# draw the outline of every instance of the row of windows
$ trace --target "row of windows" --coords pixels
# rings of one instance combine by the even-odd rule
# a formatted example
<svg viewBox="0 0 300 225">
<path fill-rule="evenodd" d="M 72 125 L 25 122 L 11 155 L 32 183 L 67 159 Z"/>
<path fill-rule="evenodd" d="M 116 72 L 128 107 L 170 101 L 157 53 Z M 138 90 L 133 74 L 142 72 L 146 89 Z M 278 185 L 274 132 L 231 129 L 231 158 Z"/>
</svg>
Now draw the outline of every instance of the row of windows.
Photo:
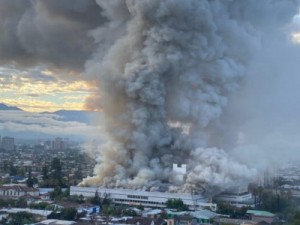
<svg viewBox="0 0 300 225">
<path fill-rule="evenodd" d="M 117 202 L 122 202 L 129 203 L 127 202 L 134 203 L 147 204 L 162 205 L 166 205 L 162 202 L 161 202 L 145 201 L 133 200 L 121 199 L 113 199 Z"/>
<path fill-rule="evenodd" d="M 148 199 L 148 197 L 146 196 L 130 195 L 127 195 L 127 198 L 142 199 Z"/>
<path fill-rule="evenodd" d="M 14 191 L 3 191 L 3 196 L 16 196 L 17 194 L 17 196 L 21 193 Z"/>
</svg>

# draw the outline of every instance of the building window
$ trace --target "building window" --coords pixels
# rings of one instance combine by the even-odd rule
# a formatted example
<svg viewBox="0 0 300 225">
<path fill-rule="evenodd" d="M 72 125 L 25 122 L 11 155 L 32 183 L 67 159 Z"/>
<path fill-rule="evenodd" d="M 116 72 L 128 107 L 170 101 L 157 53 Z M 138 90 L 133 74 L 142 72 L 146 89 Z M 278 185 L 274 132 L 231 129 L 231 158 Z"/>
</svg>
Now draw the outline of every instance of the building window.
<svg viewBox="0 0 300 225">
<path fill-rule="evenodd" d="M 142 199 L 148 199 L 148 197 L 146 196 L 130 195 L 127 195 L 127 198 Z"/>
</svg>

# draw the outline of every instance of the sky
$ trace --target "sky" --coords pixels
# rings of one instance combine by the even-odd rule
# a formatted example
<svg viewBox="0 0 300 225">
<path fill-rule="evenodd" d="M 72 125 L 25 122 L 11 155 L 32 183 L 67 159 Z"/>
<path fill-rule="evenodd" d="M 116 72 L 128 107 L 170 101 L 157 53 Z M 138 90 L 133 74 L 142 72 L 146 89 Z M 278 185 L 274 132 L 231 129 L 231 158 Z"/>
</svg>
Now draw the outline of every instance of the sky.
<svg viewBox="0 0 300 225">
<path fill-rule="evenodd" d="M 61 79 L 55 74 L 49 70 L 38 67 L 30 69 L 21 69 L 10 66 L 6 66 L 0 67 L 0 102 L 13 106 L 16 106 L 26 111 L 33 112 L 43 112 L 47 111 L 50 112 L 64 109 L 71 110 L 84 110 L 84 99 L 91 94 L 92 90 L 85 81 L 79 80 L 73 80 L 69 81 Z"/>
</svg>

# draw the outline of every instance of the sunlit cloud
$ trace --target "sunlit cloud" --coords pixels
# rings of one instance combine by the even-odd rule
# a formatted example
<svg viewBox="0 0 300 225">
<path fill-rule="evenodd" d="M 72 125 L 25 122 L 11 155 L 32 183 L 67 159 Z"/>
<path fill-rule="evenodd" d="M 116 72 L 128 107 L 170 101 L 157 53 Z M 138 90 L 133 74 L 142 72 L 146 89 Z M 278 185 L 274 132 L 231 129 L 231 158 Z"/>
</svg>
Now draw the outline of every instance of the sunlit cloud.
<svg viewBox="0 0 300 225">
<path fill-rule="evenodd" d="M 296 42 L 294 43 L 300 44 L 300 33 L 294 33 L 293 32 L 292 37 L 293 42 Z"/>
<path fill-rule="evenodd" d="M 17 106 L 27 111 L 37 112 L 46 111 L 55 111 L 61 109 L 76 110 L 80 110 L 84 109 L 84 101 L 89 94 L 94 90 L 87 83 L 81 80 L 65 80 L 56 78 L 52 71 L 46 70 L 38 70 L 41 68 L 36 68 L 34 69 L 21 71 L 12 67 L 4 67 L 0 69 L 0 102 L 12 105 Z"/>
<path fill-rule="evenodd" d="M 10 105 L 16 106 L 26 111 L 35 112 L 42 112 L 46 111 L 51 112 L 62 109 L 71 110 L 83 110 L 84 108 L 84 103 L 82 102 L 61 101 L 59 102 L 42 100 L 34 99 L 34 97 L 23 96 L 15 99 L 13 98 L 0 98 L 2 102 L 3 102 Z"/>
</svg>

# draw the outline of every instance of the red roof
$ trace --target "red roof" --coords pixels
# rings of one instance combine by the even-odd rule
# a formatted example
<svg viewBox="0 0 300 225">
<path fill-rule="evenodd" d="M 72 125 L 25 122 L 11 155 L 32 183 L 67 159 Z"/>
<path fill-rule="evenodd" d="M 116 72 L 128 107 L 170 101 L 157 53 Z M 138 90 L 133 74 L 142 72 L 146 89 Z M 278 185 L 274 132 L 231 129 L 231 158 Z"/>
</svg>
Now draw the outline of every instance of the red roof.
<svg viewBox="0 0 300 225">
<path fill-rule="evenodd" d="M 38 190 L 38 189 L 26 187 L 24 186 L 0 186 L 0 190 L 5 191 L 10 190 L 26 192 L 37 192 Z"/>
</svg>

